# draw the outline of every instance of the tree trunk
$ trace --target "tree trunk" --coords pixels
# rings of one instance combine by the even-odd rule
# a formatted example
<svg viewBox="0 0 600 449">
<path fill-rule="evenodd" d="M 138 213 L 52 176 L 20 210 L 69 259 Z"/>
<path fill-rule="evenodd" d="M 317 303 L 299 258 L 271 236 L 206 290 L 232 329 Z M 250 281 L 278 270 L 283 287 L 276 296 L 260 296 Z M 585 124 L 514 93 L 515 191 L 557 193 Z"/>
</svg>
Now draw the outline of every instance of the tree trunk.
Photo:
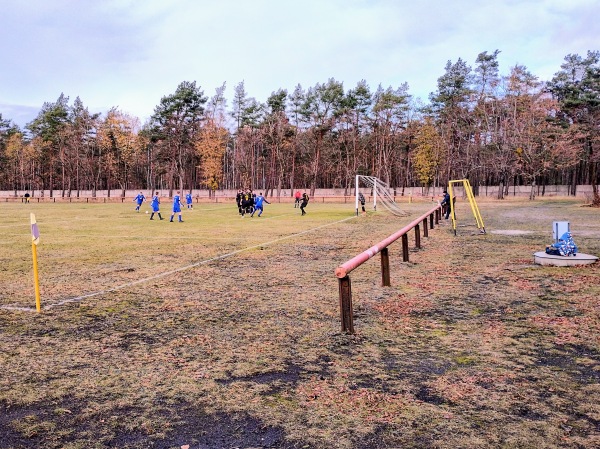
<svg viewBox="0 0 600 449">
<path fill-rule="evenodd" d="M 503 178 L 500 182 L 499 187 L 498 185 L 497 199 L 501 200 L 504 199 L 504 193 L 505 183 Z"/>
<path fill-rule="evenodd" d="M 596 175 L 596 163 L 592 161 L 591 164 L 594 168 L 591 170 L 591 174 L 592 196 L 592 206 L 595 207 L 600 207 L 600 195 L 597 182 Z"/>
</svg>

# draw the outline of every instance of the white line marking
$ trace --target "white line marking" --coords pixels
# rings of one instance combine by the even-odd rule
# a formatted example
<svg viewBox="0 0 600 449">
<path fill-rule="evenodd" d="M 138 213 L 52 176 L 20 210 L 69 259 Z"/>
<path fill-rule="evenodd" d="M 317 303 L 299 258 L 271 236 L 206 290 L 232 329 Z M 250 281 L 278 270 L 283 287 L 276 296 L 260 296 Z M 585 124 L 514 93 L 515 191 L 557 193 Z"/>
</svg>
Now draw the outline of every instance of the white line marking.
<svg viewBox="0 0 600 449">
<path fill-rule="evenodd" d="M 1 306 L 0 308 L 8 310 L 13 310 L 31 312 L 36 311 L 36 309 L 32 308 L 23 307 L 13 306 Z"/>
<path fill-rule="evenodd" d="M 286 214 L 282 214 L 274 216 L 268 216 L 262 217 L 264 216 L 260 216 L 261 220 L 261 221 L 265 221 L 265 220 L 277 218 L 282 217 L 288 216 L 292 215 L 288 213 Z M 246 214 L 249 216 L 250 216 L 250 214 Z M 258 218 L 258 215 L 255 216 Z M 254 218 L 253 216 L 252 218 Z"/>
<path fill-rule="evenodd" d="M 79 302 L 85 299 L 117 291 L 129 287 L 154 280 L 196 267 L 227 258 L 240 253 L 260 247 L 268 246 L 284 240 L 300 236 L 330 226 L 337 224 L 356 218 L 354 214 L 353 216 L 334 222 L 326 224 L 297 233 L 282 237 L 266 242 L 258 244 L 211 258 L 207 259 L 156 275 L 124 284 L 100 291 L 90 293 L 76 297 L 65 299 L 45 306 L 41 308 L 45 310 L 55 307 L 70 303 Z M 0 306 L 1 309 L 9 310 L 34 311 L 37 309 L 12 306 Z"/>
</svg>

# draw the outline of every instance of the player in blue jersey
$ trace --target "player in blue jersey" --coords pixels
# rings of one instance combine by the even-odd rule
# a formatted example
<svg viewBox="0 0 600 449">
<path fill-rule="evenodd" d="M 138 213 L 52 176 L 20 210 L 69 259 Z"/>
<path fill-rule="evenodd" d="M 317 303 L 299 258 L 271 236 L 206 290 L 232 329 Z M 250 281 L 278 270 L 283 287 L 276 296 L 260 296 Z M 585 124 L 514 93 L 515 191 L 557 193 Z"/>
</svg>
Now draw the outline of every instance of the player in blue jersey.
<svg viewBox="0 0 600 449">
<path fill-rule="evenodd" d="M 264 197 L 261 192 L 256 198 L 255 196 L 254 205 L 254 209 L 252 213 L 251 212 L 251 217 L 253 217 L 254 213 L 258 210 L 259 210 L 258 217 L 260 217 L 263 211 L 263 203 L 271 204 Z"/>
<path fill-rule="evenodd" d="M 161 215 L 159 210 L 160 204 L 159 192 L 155 192 L 155 194 L 153 197 L 151 202 L 152 212 L 150 219 L 152 221 L 155 214 L 156 213 L 160 219 L 161 220 L 163 220 L 163 217 Z"/>
<path fill-rule="evenodd" d="M 136 211 L 139 212 L 141 206 L 145 199 L 145 197 L 141 191 L 134 199 L 133 201 L 137 203 Z"/>
<path fill-rule="evenodd" d="M 188 193 L 185 195 L 187 207 L 188 209 L 192 209 L 193 207 L 193 201 L 192 194 L 190 193 Z"/>
<path fill-rule="evenodd" d="M 180 193 L 178 190 L 177 193 L 174 197 L 173 200 L 173 206 L 172 213 L 170 218 L 170 222 L 173 222 L 174 217 L 177 212 L 178 215 L 178 220 L 179 222 L 183 222 L 181 209 L 182 205 L 180 197 Z"/>
</svg>

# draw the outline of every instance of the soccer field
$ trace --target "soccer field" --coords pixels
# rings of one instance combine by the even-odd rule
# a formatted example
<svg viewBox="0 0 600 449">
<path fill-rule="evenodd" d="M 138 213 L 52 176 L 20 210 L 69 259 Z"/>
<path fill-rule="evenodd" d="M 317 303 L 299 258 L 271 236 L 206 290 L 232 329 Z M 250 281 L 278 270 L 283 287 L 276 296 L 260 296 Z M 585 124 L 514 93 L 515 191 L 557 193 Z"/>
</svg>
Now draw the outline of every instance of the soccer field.
<svg viewBox="0 0 600 449">
<path fill-rule="evenodd" d="M 163 203 L 163 221 L 153 220 L 130 204 L 0 204 L 0 367 L 0 448 L 52 447 L 61 448 L 179 448 L 264 447 L 287 448 L 486 447 L 593 447 L 598 444 L 600 357 L 600 264 L 572 269 L 532 265 L 532 253 L 552 243 L 552 221 L 569 221 L 580 251 L 600 256 L 600 211 L 567 200 L 487 201 L 479 204 L 488 234 L 479 236 L 467 203 L 457 202 L 458 227 L 456 237 L 446 220 L 421 239 L 422 249 L 416 250 L 410 233 L 410 262 L 403 262 L 400 242 L 390 246 L 391 287 L 382 287 L 378 257 L 351 272 L 356 336 L 341 334 L 335 267 L 386 237 L 433 207 L 431 201 L 401 205 L 407 215 L 399 218 L 381 210 L 355 218 L 353 205 L 310 203 L 305 217 L 291 204 L 266 204 L 262 218 L 240 217 L 234 204 L 201 204 L 183 212 L 184 223 L 168 222 L 170 204 Z M 41 237 L 38 248 L 42 313 L 35 313 L 29 213 L 35 212 Z"/>
<path fill-rule="evenodd" d="M 3 288 L 1 304 L 24 307 L 31 302 L 33 284 L 28 279 L 31 275 L 31 262 L 29 212 L 35 213 L 41 235 L 41 243 L 38 248 L 40 279 L 44 308 L 53 307 L 66 300 L 78 298 L 113 289 L 126 290 L 130 284 L 146 289 L 156 280 L 163 278 L 167 288 L 186 289 L 185 280 L 199 276 L 205 279 L 211 265 L 229 258 L 222 270 L 224 277 L 236 277 L 229 270 L 235 271 L 236 258 L 246 258 L 240 254 L 268 248 L 274 254 L 286 251 L 286 244 L 296 245 L 328 238 L 317 235 L 328 227 L 334 227 L 334 232 L 344 234 L 356 226 L 344 222 L 355 219 L 351 205 L 329 204 L 310 205 L 307 216 L 300 217 L 300 210 L 289 204 L 266 205 L 262 217 L 239 216 L 235 205 L 202 204 L 183 211 L 184 223 L 170 222 L 170 203 L 162 208 L 162 222 L 156 215 L 152 221 L 145 203 L 138 214 L 130 204 L 6 204 L 3 212 L 6 219 L 1 222 L 3 255 Z M 239 281 L 251 282 L 250 278 Z"/>
</svg>

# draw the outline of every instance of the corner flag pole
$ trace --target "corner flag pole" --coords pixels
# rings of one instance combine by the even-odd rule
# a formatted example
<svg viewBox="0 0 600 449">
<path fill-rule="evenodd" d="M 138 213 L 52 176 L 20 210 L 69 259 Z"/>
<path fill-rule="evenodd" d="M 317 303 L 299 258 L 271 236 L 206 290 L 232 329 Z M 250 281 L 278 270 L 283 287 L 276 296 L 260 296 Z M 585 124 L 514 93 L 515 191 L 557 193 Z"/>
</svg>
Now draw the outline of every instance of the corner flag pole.
<svg viewBox="0 0 600 449">
<path fill-rule="evenodd" d="M 41 311 L 41 305 L 39 285 L 38 267 L 37 258 L 37 247 L 40 238 L 39 231 L 35 217 L 34 213 L 30 213 L 31 228 L 32 236 L 32 251 L 33 259 L 34 281 L 36 304 L 36 309 L 38 313 Z"/>
</svg>

